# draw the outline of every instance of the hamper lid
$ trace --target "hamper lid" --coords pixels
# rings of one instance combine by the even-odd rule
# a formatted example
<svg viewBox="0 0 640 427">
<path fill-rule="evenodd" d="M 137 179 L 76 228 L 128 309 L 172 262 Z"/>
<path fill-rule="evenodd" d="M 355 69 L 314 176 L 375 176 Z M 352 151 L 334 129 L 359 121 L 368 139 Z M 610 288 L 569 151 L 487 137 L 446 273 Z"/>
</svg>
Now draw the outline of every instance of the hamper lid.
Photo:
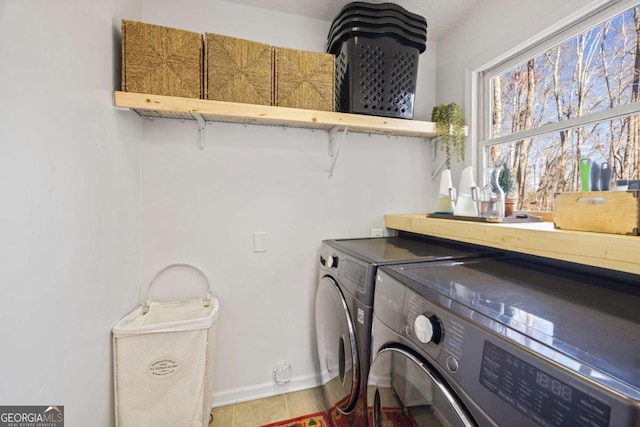
<svg viewBox="0 0 640 427">
<path fill-rule="evenodd" d="M 394 39 L 403 45 L 415 48 L 422 54 L 426 49 L 426 42 L 413 37 L 410 37 L 400 33 L 391 27 L 382 27 L 378 29 L 357 27 L 353 27 L 345 30 L 335 36 L 328 44 L 327 52 L 334 54 L 336 54 L 339 47 L 344 41 L 354 37 L 364 37 L 373 38 L 386 37 Z"/>
<path fill-rule="evenodd" d="M 355 1 L 357 2 L 352 2 L 346 5 L 338 12 L 337 17 L 339 17 L 349 10 L 365 10 L 377 12 L 394 11 L 406 17 L 407 21 L 412 20 L 419 24 L 426 25 L 426 19 L 419 15 L 410 12 L 401 6 L 393 3 L 383 3 L 377 4 Z"/>
<path fill-rule="evenodd" d="M 367 28 L 376 29 L 389 27 L 394 29 L 399 34 L 425 41 L 427 38 L 426 29 L 421 32 L 417 29 L 411 29 L 397 20 L 392 18 L 378 19 L 371 19 L 362 17 L 358 17 L 346 21 L 334 28 L 329 32 L 328 39 L 331 40 L 335 34 L 338 34 L 346 29 L 354 28 Z"/>
<path fill-rule="evenodd" d="M 330 28 L 330 33 L 338 27 L 355 19 L 366 19 L 375 22 L 386 20 L 393 20 L 399 25 L 411 31 L 426 35 L 427 29 L 426 23 L 419 23 L 415 21 L 408 20 L 400 14 L 394 11 L 386 11 L 383 13 L 359 9 L 350 11 L 339 17 L 334 20 Z"/>
</svg>

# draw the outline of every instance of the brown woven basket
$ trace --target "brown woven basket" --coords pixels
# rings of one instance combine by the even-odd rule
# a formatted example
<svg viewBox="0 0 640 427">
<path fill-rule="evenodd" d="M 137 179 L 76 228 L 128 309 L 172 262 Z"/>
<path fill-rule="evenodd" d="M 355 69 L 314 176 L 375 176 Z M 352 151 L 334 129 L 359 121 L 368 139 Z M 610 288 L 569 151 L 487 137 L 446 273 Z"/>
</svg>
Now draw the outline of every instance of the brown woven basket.
<svg viewBox="0 0 640 427">
<path fill-rule="evenodd" d="M 326 111 L 334 111 L 334 92 L 335 88 L 334 81 L 335 57 L 330 54 L 312 52 L 278 47 L 275 52 L 275 106 Z"/>
<path fill-rule="evenodd" d="M 252 41 L 217 34 L 205 33 L 205 99 L 264 105 L 273 105 L 273 47 L 269 45 Z"/>
<path fill-rule="evenodd" d="M 199 33 L 133 21 L 122 20 L 122 91 L 194 98 L 201 98 L 202 88 L 202 74 L 201 70 L 202 56 L 202 38 Z"/>
</svg>

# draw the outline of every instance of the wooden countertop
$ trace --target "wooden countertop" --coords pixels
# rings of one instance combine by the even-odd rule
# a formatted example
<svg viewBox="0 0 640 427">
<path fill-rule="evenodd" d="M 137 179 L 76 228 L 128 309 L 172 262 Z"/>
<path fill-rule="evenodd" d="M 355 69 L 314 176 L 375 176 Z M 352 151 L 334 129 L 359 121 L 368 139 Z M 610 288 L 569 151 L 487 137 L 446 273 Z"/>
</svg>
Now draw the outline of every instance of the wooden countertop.
<svg viewBox="0 0 640 427">
<path fill-rule="evenodd" d="M 430 218 L 423 214 L 385 214 L 385 226 L 388 228 L 448 239 L 550 258 L 636 274 L 640 274 L 640 236 L 631 236 L 611 234 L 562 230 L 555 229 L 552 222 L 509 224 L 498 223 L 494 224 L 478 222 Z"/>
</svg>

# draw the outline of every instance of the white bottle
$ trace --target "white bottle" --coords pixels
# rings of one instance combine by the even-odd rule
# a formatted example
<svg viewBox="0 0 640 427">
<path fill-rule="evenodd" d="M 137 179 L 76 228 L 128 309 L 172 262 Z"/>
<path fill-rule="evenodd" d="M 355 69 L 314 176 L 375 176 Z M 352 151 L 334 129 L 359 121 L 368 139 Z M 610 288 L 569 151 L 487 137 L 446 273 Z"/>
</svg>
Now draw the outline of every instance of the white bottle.
<svg viewBox="0 0 640 427">
<path fill-rule="evenodd" d="M 451 173 L 450 169 L 445 169 L 441 174 L 440 184 L 436 210 L 435 214 L 453 214 L 455 209 L 455 203 L 457 195 L 455 189 L 452 184 Z"/>
<path fill-rule="evenodd" d="M 479 188 L 477 187 L 473 178 L 472 167 L 470 166 L 462 170 L 456 206 L 454 211 L 454 215 L 478 217 L 478 213 L 477 202 L 479 198 Z"/>
</svg>

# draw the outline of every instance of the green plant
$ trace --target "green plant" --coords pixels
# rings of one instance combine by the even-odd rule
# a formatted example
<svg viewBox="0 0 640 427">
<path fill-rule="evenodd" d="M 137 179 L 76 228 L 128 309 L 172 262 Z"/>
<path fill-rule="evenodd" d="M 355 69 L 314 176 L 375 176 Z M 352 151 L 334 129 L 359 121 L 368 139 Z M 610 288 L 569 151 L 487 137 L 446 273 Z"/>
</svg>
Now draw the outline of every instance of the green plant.
<svg viewBox="0 0 640 427">
<path fill-rule="evenodd" d="M 508 161 L 502 162 L 501 170 L 498 181 L 501 188 L 506 196 L 514 190 L 515 188 L 513 175 Z"/>
<path fill-rule="evenodd" d="M 445 151 L 446 168 L 450 170 L 451 164 L 451 152 L 454 151 L 457 161 L 463 161 L 465 153 L 465 138 L 466 140 L 464 121 L 464 113 L 461 107 L 454 103 L 449 104 L 441 104 L 434 107 L 432 111 L 432 116 L 431 120 L 436 123 L 436 137 L 441 141 L 441 150 Z"/>
</svg>

